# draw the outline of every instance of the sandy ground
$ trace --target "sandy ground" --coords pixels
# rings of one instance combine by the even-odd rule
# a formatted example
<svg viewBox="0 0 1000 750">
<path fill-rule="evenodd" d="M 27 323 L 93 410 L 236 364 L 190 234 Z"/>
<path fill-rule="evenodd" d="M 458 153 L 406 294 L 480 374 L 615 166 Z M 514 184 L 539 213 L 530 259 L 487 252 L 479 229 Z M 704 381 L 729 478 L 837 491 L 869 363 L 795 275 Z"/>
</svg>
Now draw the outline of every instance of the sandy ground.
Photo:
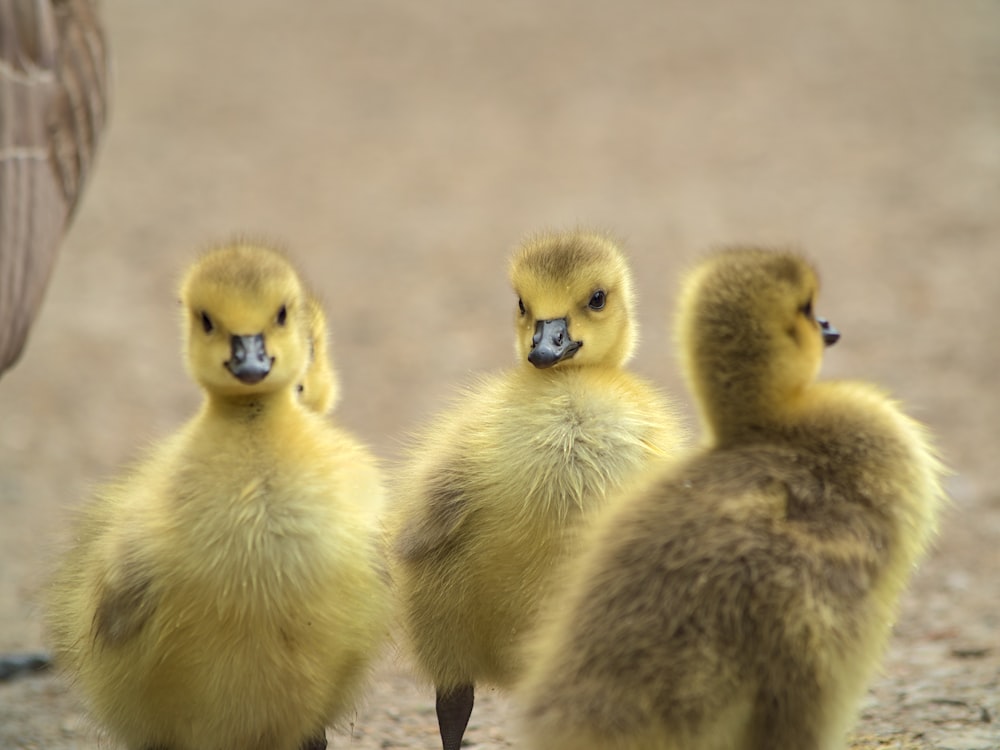
<svg viewBox="0 0 1000 750">
<path fill-rule="evenodd" d="M 610 230 L 624 241 L 638 277 L 643 338 L 634 366 L 687 403 L 668 332 L 678 272 L 709 247 L 732 242 L 790 243 L 803 247 L 820 266 L 825 286 L 820 308 L 845 334 L 824 365 L 825 377 L 859 377 L 884 384 L 934 430 L 954 474 L 948 485 L 953 499 L 937 545 L 906 597 L 884 671 L 865 704 L 855 741 L 860 748 L 1000 748 L 1000 431 L 1000 349 L 993 334 L 1000 293 L 1000 5 L 990 0 L 856 0 L 703 4 L 656 0 L 618 2 L 403 0 L 153 2 L 117 0 L 103 4 L 118 76 L 111 127 L 23 361 L 0 381 L 0 652 L 42 646 L 34 598 L 65 513 L 151 440 L 176 427 L 199 402 L 178 353 L 175 281 L 197 249 L 239 231 L 277 238 L 289 247 L 327 302 L 345 397 L 336 417 L 389 460 L 398 455 L 401 436 L 435 410 L 471 374 L 511 363 L 513 298 L 504 275 L 509 250 L 524 234 L 541 228 L 587 225 Z M 108 748 L 58 677 L 36 676 L 0 685 L 0 748 Z M 334 748 L 436 747 L 431 691 L 409 679 L 405 661 L 389 654 L 354 725 L 331 733 Z M 477 706 L 467 744 L 485 749 L 515 745 L 506 698 L 486 691 Z"/>
</svg>

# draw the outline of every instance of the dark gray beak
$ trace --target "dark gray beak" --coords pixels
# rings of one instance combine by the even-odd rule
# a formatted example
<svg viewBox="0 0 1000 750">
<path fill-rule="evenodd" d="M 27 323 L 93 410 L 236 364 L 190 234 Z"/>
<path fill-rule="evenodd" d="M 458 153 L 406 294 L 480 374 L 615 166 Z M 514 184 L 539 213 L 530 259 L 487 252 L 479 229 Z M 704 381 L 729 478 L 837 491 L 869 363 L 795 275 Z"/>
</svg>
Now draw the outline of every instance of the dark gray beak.
<svg viewBox="0 0 1000 750">
<path fill-rule="evenodd" d="M 532 348 L 527 359 L 537 368 L 542 369 L 552 366 L 565 359 L 572 358 L 584 342 L 573 341 L 569 335 L 566 318 L 537 321 L 532 341 Z"/>
<path fill-rule="evenodd" d="M 264 379 L 270 371 L 273 360 L 267 354 L 263 334 L 247 336 L 231 336 L 231 359 L 224 364 L 237 379 L 246 384 L 255 384 Z"/>
<path fill-rule="evenodd" d="M 826 346 L 831 346 L 839 340 L 841 333 L 831 325 L 827 319 L 821 317 L 817 317 L 816 320 L 820 327 L 823 335 L 823 339 Z"/>
</svg>

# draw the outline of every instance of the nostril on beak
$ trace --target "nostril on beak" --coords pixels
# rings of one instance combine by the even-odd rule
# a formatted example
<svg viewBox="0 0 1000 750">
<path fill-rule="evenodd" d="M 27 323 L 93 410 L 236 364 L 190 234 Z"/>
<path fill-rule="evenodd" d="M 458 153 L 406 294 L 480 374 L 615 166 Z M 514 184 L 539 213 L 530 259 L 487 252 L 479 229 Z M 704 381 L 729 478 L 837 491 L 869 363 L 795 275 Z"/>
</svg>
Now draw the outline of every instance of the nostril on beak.
<svg viewBox="0 0 1000 750">
<path fill-rule="evenodd" d="M 231 355 L 233 360 L 237 363 L 243 363 L 246 359 L 246 349 L 242 339 L 234 336 L 231 345 Z"/>
<path fill-rule="evenodd" d="M 234 335 L 231 339 L 230 359 L 224 363 L 231 373 L 244 383 L 256 383 L 263 379 L 270 371 L 273 360 L 267 354 L 264 339 L 262 333 L 251 336 L 242 336 Z"/>
<path fill-rule="evenodd" d="M 537 321 L 534 335 L 532 339 L 532 349 L 527 360 L 537 368 L 544 369 L 574 356 L 583 343 L 574 341 L 567 328 L 566 318 Z"/>
</svg>

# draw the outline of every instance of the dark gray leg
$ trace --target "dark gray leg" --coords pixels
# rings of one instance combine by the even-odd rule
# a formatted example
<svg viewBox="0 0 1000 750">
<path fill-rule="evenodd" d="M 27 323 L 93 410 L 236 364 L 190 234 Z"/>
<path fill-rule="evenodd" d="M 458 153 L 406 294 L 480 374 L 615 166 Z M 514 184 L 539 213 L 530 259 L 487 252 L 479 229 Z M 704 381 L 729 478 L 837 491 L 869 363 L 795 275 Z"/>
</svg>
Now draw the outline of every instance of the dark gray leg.
<svg viewBox="0 0 1000 750">
<path fill-rule="evenodd" d="M 436 696 L 436 707 L 438 722 L 444 750 L 459 750 L 474 705 L 474 688 L 472 684 L 460 686 L 444 693 L 438 688 Z"/>
<path fill-rule="evenodd" d="M 8 680 L 22 673 L 38 672 L 51 668 L 51 658 L 45 653 L 30 653 L 28 654 L 20 654 L 0 655 L 0 681 Z"/>
<path fill-rule="evenodd" d="M 307 739 L 300 745 L 300 750 L 326 750 L 327 746 L 327 741 L 325 731 L 322 729 Z"/>
</svg>

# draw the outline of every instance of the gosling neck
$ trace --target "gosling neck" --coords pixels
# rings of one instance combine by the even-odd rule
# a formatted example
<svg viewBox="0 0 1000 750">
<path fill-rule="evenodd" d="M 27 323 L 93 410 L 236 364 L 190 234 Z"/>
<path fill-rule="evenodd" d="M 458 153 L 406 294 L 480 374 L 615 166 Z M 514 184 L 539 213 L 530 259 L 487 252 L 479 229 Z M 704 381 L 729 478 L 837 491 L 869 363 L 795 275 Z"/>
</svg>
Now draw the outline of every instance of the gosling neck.
<svg viewBox="0 0 1000 750">
<path fill-rule="evenodd" d="M 295 407 L 296 397 L 293 388 L 282 388 L 274 391 L 245 394 L 223 394 L 208 392 L 205 405 L 206 414 L 219 418 L 241 422 L 251 422 L 280 415 Z"/>
<path fill-rule="evenodd" d="M 526 361 L 517 370 L 525 380 L 535 382 L 559 382 L 569 378 L 585 377 L 599 373 L 617 371 L 621 368 L 612 367 L 590 363 L 582 364 L 570 362 L 564 362 L 552 367 L 539 368 Z"/>
<path fill-rule="evenodd" d="M 710 376 L 694 385 L 693 389 L 706 435 L 714 446 L 724 446 L 760 440 L 763 433 L 772 436 L 794 419 L 794 414 L 803 397 L 803 389 L 777 393 L 774 387 L 765 385 L 761 378 L 751 377 L 745 372 L 742 376 Z"/>
</svg>

